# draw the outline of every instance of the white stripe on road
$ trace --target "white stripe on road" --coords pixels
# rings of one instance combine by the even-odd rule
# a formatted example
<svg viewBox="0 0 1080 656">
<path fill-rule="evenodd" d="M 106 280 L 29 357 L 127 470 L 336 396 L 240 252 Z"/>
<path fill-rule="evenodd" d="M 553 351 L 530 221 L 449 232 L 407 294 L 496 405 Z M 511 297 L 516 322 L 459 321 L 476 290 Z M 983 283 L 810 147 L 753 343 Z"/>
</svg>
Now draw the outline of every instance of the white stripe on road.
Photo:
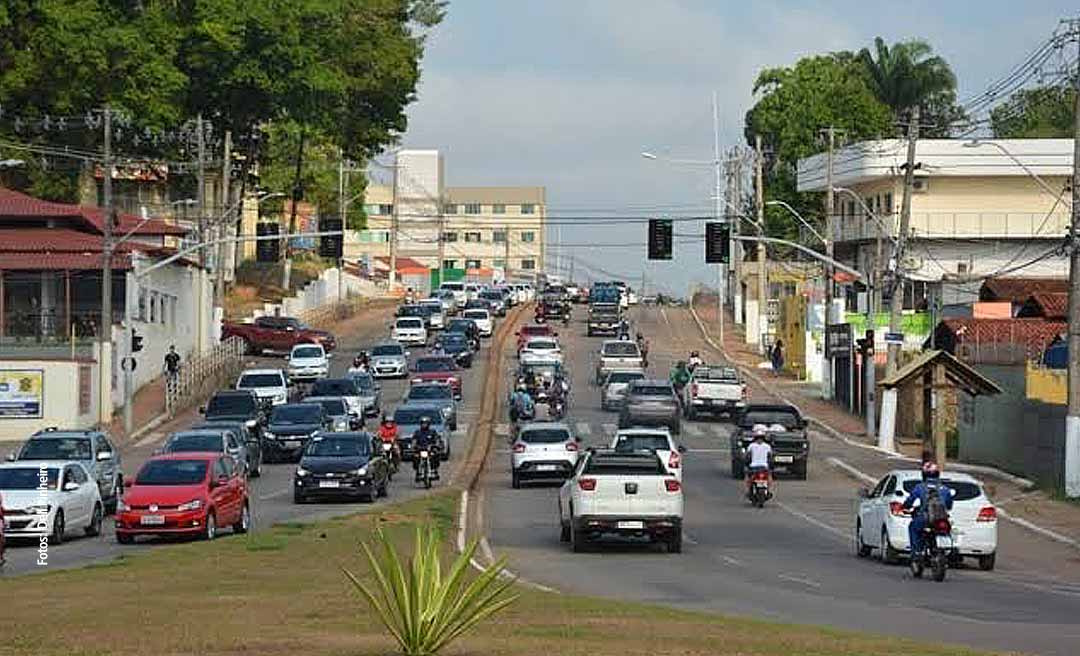
<svg viewBox="0 0 1080 656">
<path fill-rule="evenodd" d="M 614 434 L 617 430 L 617 424 L 611 423 L 603 423 L 601 426 L 603 433 L 608 434 Z"/>
<path fill-rule="evenodd" d="M 736 559 L 729 556 L 724 555 L 720 555 L 720 558 L 729 564 L 735 566 L 740 567 L 744 564 L 742 562 Z"/>
<path fill-rule="evenodd" d="M 292 492 L 292 487 L 288 487 L 290 488 L 285 489 L 259 496 L 257 500 L 263 501 L 278 497 L 287 495 Z"/>
<path fill-rule="evenodd" d="M 580 436 L 587 437 L 591 435 L 591 427 L 588 423 L 584 422 L 578 422 L 576 426 L 577 432 Z"/>
<path fill-rule="evenodd" d="M 469 434 L 470 424 L 466 422 L 459 422 L 458 425 L 457 430 L 451 432 L 456 435 L 464 436 Z"/>
<path fill-rule="evenodd" d="M 806 585 L 812 587 L 816 588 L 820 588 L 821 584 L 815 581 L 803 578 L 783 574 L 779 574 L 778 578 L 785 580 L 794 582 Z"/>
<path fill-rule="evenodd" d="M 721 438 L 726 438 L 730 436 L 730 432 L 723 426 L 718 424 L 711 427 L 711 431 L 716 437 Z"/>
<path fill-rule="evenodd" d="M 791 507 L 783 503 L 777 502 L 777 506 L 792 515 L 804 520 L 813 525 L 842 538 L 847 538 L 846 532 L 823 522 Z"/>
</svg>

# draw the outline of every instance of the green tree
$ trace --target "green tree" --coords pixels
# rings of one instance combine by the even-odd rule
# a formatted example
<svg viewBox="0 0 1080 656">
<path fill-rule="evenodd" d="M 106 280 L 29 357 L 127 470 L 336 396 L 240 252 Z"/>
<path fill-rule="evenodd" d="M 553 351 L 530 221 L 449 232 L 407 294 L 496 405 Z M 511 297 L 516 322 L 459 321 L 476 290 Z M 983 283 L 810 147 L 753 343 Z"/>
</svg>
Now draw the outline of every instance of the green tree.
<svg viewBox="0 0 1080 656">
<path fill-rule="evenodd" d="M 915 105 L 923 109 L 921 122 L 934 126 L 928 132 L 928 137 L 935 134 L 947 135 L 950 126 L 964 115 L 956 105 L 956 77 L 948 63 L 942 57 L 934 55 L 930 45 L 920 40 L 900 42 L 889 47 L 880 36 L 874 41 L 874 52 L 864 47 L 857 56 L 865 71 L 868 84 L 879 100 L 891 108 L 898 119 L 903 118 Z"/>
<path fill-rule="evenodd" d="M 1015 93 L 1004 103 L 991 111 L 991 128 L 995 138 L 1073 138 L 1075 126 L 1076 91 L 1073 87 L 1066 85 L 1053 85 L 1021 90 Z"/>
</svg>

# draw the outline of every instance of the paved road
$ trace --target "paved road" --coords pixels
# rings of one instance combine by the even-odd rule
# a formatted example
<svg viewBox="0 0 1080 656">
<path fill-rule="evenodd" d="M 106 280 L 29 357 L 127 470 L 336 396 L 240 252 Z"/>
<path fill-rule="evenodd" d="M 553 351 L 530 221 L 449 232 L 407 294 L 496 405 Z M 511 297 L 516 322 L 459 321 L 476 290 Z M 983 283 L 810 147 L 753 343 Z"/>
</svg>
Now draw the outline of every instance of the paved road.
<svg viewBox="0 0 1080 656">
<path fill-rule="evenodd" d="M 574 554 L 558 540 L 557 486 L 510 489 L 508 444 L 500 442 L 490 458 L 483 487 L 484 524 L 495 554 L 509 556 L 511 568 L 529 580 L 567 591 L 660 603 L 754 617 L 817 624 L 989 648 L 1059 655 L 1075 654 L 1080 640 L 1080 566 L 1077 553 L 1001 521 L 998 571 L 982 572 L 968 568 L 952 572 L 944 584 L 912 579 L 906 568 L 855 558 L 851 550 L 856 482 L 827 462 L 837 456 L 874 476 L 894 466 L 879 454 L 851 447 L 816 433 L 808 481 L 779 480 L 776 500 L 759 511 L 744 501 L 740 484 L 730 478 L 729 425 L 718 421 L 684 422 L 686 511 L 684 553 L 674 556 L 643 546 L 616 546 L 592 553 Z M 584 337 L 580 308 L 574 327 L 560 330 L 574 378 L 569 419 L 588 445 L 600 445 L 613 433 L 616 416 L 599 410 L 599 391 L 588 383 L 594 353 L 601 340 Z M 683 359 L 691 348 L 708 352 L 686 310 L 642 308 L 633 312 L 638 326 L 650 338 L 653 374 L 664 377 L 673 359 Z M 768 391 L 752 388 L 751 398 L 763 399 Z M 512 367 L 511 354 L 502 368 Z"/>
<path fill-rule="evenodd" d="M 296 466 L 291 464 L 263 465 L 263 475 L 250 481 L 254 530 L 280 522 L 319 519 L 370 508 L 370 504 L 342 502 L 294 505 L 292 498 L 292 475 Z M 38 567 L 35 563 L 37 557 L 36 542 L 10 543 L 7 555 L 7 563 L 0 572 L 0 576 L 27 574 L 109 560 L 119 555 L 142 551 L 168 542 L 142 539 L 136 545 L 119 545 L 116 541 L 111 521 L 107 518 L 102 536 L 92 538 L 70 538 L 64 544 L 49 546 L 49 567 Z M 478 411 L 480 390 L 487 367 L 488 346 L 486 340 L 479 358 L 464 377 L 463 404 L 459 409 L 459 429 L 452 437 L 452 459 L 441 468 L 442 482 L 448 482 L 467 451 L 471 435 L 470 427 Z M 356 352 L 384 338 L 389 310 L 373 310 L 364 320 L 348 322 L 354 329 L 346 334 L 339 334 L 339 348 L 332 362 L 332 373 L 339 374 L 346 370 Z M 164 440 L 169 432 L 185 427 L 198 419 L 198 414 L 189 412 L 122 450 L 124 473 L 130 477 Z M 407 390 L 408 380 L 383 380 L 382 385 L 383 410 L 392 411 Z M 414 486 L 407 475 L 395 477 L 390 489 L 389 502 L 420 496 L 425 491 Z M 283 359 L 261 357 L 252 359 L 251 367 L 284 366 Z M 376 420 L 368 419 L 368 427 L 374 429 Z"/>
</svg>

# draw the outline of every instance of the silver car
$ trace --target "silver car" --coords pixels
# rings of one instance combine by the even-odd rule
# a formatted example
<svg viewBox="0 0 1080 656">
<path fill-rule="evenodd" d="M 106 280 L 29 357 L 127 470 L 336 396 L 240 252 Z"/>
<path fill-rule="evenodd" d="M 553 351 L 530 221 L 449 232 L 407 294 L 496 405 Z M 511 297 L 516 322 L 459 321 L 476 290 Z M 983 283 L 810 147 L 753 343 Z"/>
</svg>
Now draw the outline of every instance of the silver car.
<svg viewBox="0 0 1080 656">
<path fill-rule="evenodd" d="M 569 477 L 576 466 L 580 455 L 580 439 L 574 435 L 567 424 L 559 422 L 530 422 L 522 425 L 512 446 L 511 461 L 512 487 L 518 489 L 525 480 L 561 480 Z"/>
<path fill-rule="evenodd" d="M 120 452 L 114 447 L 106 433 L 96 430 L 58 430 L 54 428 L 48 428 L 33 434 L 17 453 L 9 455 L 8 460 L 29 461 L 78 461 L 97 485 L 106 513 L 113 513 L 123 493 Z"/>
<path fill-rule="evenodd" d="M 645 379 L 645 373 L 640 370 L 617 370 L 609 372 L 603 381 L 601 389 L 601 407 L 605 410 L 619 410 L 626 397 L 627 391 L 631 382 Z"/>
<path fill-rule="evenodd" d="M 411 385 L 403 403 L 424 404 L 438 406 L 442 412 L 442 416 L 451 431 L 456 431 L 458 427 L 458 420 L 457 401 L 454 395 L 453 389 L 450 385 L 439 383 L 424 383 Z"/>
<path fill-rule="evenodd" d="M 174 453 L 211 452 L 228 454 L 242 467 L 246 477 L 251 475 L 255 464 L 251 460 L 246 444 L 232 430 L 223 429 L 196 429 L 176 432 L 169 436 L 164 445 L 157 453 Z"/>
<path fill-rule="evenodd" d="M 619 416 L 618 425 L 620 429 L 636 426 L 667 426 L 674 435 L 681 435 L 680 408 L 679 403 L 673 387 L 669 381 L 658 379 L 644 379 L 631 382 Z"/>
<path fill-rule="evenodd" d="M 402 344 L 395 342 L 386 342 L 374 346 L 370 352 L 371 370 L 375 378 L 393 377 L 402 378 L 408 376 L 408 359 L 409 353 Z"/>
<path fill-rule="evenodd" d="M 313 396 L 304 398 L 303 403 L 318 403 L 323 406 L 324 411 L 332 426 L 332 432 L 346 432 L 363 426 L 363 419 L 350 413 L 348 405 L 344 398 L 333 396 Z"/>
<path fill-rule="evenodd" d="M 347 374 L 357 385 L 360 391 L 360 398 L 364 416 L 374 417 L 380 415 L 381 407 L 381 387 L 372 374 L 370 373 L 358 370 L 350 370 Z"/>
</svg>

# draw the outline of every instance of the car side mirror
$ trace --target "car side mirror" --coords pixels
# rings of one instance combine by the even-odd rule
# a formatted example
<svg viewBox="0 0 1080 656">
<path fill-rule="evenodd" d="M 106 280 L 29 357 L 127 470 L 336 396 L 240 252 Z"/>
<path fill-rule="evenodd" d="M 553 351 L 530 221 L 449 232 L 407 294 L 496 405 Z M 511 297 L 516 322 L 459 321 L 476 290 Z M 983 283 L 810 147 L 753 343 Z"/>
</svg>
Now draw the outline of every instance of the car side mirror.
<svg viewBox="0 0 1080 656">
<path fill-rule="evenodd" d="M 74 491 L 78 490 L 80 486 L 77 482 L 73 481 L 67 481 L 63 487 L 63 491 L 68 492 Z"/>
<path fill-rule="evenodd" d="M 100 451 L 97 455 L 97 461 L 106 461 L 112 459 L 113 455 L 112 451 Z"/>
<path fill-rule="evenodd" d="M 870 498 L 870 494 L 871 492 L 869 488 L 863 488 L 858 489 L 858 496 L 861 498 L 866 499 Z"/>
<path fill-rule="evenodd" d="M 685 445 L 679 445 L 678 444 L 677 449 L 680 454 L 684 454 L 688 451 Z"/>
</svg>

